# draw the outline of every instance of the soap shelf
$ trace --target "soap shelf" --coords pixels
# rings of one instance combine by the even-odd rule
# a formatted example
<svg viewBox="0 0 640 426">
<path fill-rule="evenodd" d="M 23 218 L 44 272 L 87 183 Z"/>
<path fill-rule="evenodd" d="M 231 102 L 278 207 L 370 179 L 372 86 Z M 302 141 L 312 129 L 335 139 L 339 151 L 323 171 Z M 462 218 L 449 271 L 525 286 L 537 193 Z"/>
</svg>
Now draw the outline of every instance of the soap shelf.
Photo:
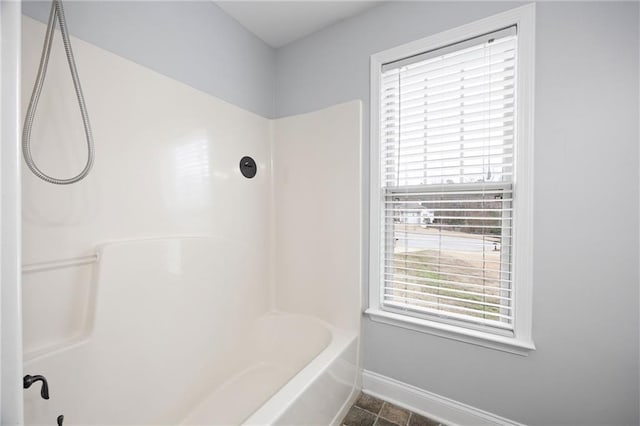
<svg viewBox="0 0 640 426">
<path fill-rule="evenodd" d="M 29 273 L 65 268 L 75 266 L 85 265 L 99 262 L 99 258 L 98 254 L 93 254 L 91 255 L 54 260 L 50 261 L 31 263 L 22 266 L 22 273 Z"/>
</svg>

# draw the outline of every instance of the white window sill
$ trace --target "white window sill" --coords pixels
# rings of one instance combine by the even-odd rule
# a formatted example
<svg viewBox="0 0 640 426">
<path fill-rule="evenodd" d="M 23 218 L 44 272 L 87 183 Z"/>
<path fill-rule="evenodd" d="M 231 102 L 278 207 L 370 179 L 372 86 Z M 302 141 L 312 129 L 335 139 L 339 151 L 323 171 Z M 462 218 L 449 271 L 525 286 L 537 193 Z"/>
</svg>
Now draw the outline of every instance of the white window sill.
<svg viewBox="0 0 640 426">
<path fill-rule="evenodd" d="M 391 312 L 369 308 L 365 312 L 373 321 L 455 340 L 523 356 L 527 356 L 531 350 L 536 350 L 533 341 L 498 335 L 477 330 L 469 329 L 419 318 L 415 318 Z"/>
</svg>

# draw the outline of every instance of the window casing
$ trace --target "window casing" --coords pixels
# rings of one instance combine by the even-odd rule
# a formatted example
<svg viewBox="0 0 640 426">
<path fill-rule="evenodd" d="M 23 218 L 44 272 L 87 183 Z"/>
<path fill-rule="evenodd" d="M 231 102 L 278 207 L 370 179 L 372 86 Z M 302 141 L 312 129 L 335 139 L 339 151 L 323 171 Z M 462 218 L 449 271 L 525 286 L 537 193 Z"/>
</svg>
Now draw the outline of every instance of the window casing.
<svg viewBox="0 0 640 426">
<path fill-rule="evenodd" d="M 534 348 L 531 338 L 531 267 L 533 22 L 534 6 L 527 6 L 372 56 L 372 110 L 370 300 L 368 312 L 372 319 L 521 354 Z"/>
</svg>

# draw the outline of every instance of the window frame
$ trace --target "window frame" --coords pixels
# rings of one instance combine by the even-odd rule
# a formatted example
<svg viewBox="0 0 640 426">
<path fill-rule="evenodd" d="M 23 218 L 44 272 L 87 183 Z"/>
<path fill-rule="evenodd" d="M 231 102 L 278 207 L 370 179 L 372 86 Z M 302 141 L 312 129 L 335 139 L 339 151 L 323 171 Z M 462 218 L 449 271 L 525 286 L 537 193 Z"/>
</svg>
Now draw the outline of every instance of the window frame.
<svg viewBox="0 0 640 426">
<path fill-rule="evenodd" d="M 365 313 L 374 321 L 521 355 L 526 355 L 535 348 L 532 337 L 533 226 L 533 135 L 534 89 L 535 21 L 535 4 L 530 4 L 371 55 L 370 63 L 370 203 L 369 260 L 369 306 Z M 407 315 L 382 306 L 381 300 L 383 268 L 382 232 L 384 211 L 382 201 L 385 196 L 385 189 L 381 187 L 380 166 L 380 94 L 382 65 L 463 41 L 513 25 L 517 25 L 516 99 L 516 129 L 514 151 L 515 173 L 513 179 L 513 264 L 512 268 L 514 317 L 512 335 L 490 332 L 483 328 L 465 325 L 455 321 Z"/>
</svg>

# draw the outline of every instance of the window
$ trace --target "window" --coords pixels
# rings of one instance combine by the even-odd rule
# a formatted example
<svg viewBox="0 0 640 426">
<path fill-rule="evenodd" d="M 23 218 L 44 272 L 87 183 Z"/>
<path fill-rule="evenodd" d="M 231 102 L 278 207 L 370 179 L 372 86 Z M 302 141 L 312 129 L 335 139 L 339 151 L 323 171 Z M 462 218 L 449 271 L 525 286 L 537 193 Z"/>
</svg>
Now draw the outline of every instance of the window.
<svg viewBox="0 0 640 426">
<path fill-rule="evenodd" d="M 533 348 L 530 335 L 531 301 L 531 131 L 532 7 L 528 6 L 433 37 L 372 56 L 372 122 L 371 303 L 368 312 L 375 319 L 520 353 Z"/>
</svg>

